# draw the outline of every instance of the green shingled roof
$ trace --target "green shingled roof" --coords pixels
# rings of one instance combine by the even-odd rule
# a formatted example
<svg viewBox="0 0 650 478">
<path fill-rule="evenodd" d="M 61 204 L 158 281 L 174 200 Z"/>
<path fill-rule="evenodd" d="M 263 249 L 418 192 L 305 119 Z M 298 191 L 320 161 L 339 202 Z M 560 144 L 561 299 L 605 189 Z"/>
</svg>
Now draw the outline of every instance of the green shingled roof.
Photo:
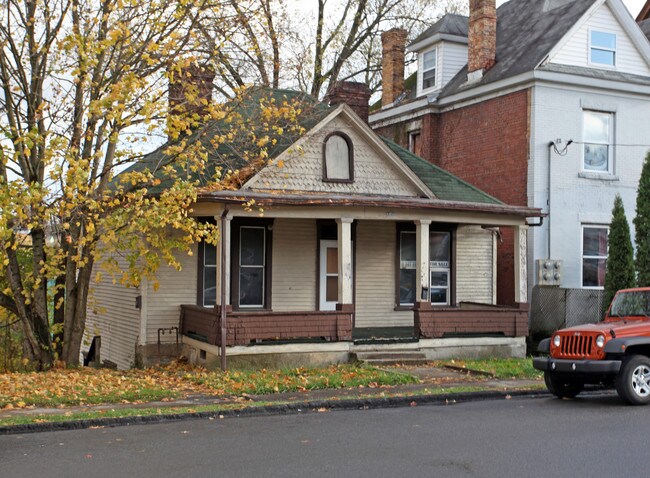
<svg viewBox="0 0 650 478">
<path fill-rule="evenodd" d="M 249 159 L 245 157 L 245 152 L 254 153 L 255 148 L 251 148 L 251 136 L 247 133 L 255 133 L 255 127 L 260 127 L 258 133 L 268 135 L 271 140 L 266 151 L 269 159 L 275 158 L 298 140 L 303 134 L 311 129 L 331 112 L 332 108 L 319 102 L 305 93 L 289 90 L 253 87 L 243 94 L 241 98 L 225 105 L 225 109 L 230 110 L 228 120 L 237 117 L 242 119 L 244 127 L 234 140 L 216 146 L 212 143 L 212 139 L 220 136 L 234 128 L 233 124 L 225 119 L 211 121 L 187 139 L 187 145 L 200 141 L 208 156 L 205 170 L 200 172 L 187 172 L 189 179 L 198 180 L 200 185 L 205 185 L 212 181 L 218 168 L 235 171 L 249 165 Z M 268 128 L 268 121 L 261 119 L 262 103 L 267 104 L 272 100 L 278 105 L 285 103 L 300 108 L 302 112 L 295 123 L 290 124 L 282 134 L 275 133 Z M 169 164 L 174 164 L 174 158 L 165 152 L 174 143 L 169 143 L 148 154 L 121 173 L 149 170 L 156 176 L 163 179 L 162 168 Z M 171 182 L 163 180 L 159 185 L 149 189 L 149 194 L 156 194 L 171 186 Z M 302 126 L 303 132 L 298 131 L 290 127 Z M 264 122 L 267 128 L 261 131 Z"/>
<path fill-rule="evenodd" d="M 415 155 L 406 149 L 391 141 L 383 137 L 381 138 L 385 143 L 426 185 L 434 194 L 440 200 L 489 204 L 504 204 L 504 203 L 437 166 Z"/>
<path fill-rule="evenodd" d="M 303 93 L 290 90 L 263 88 L 250 88 L 236 104 L 227 105 L 231 110 L 233 116 L 239 116 L 246 119 L 249 128 L 253 128 L 257 122 L 263 122 L 260 117 L 261 108 L 260 103 L 273 99 L 278 104 L 286 103 L 301 106 L 302 112 L 296 123 L 303 128 L 304 133 L 296 131 L 287 131 L 274 137 L 276 144 L 268 149 L 268 158 L 272 159 L 279 155 L 332 112 L 333 108 L 318 102 L 312 97 Z M 437 199 L 451 201 L 490 204 L 503 204 L 502 202 L 451 174 L 413 154 L 392 141 L 381 137 L 386 144 L 426 185 L 433 192 Z M 233 126 L 225 120 L 214 120 L 190 136 L 187 143 L 201 142 L 208 154 L 207 168 L 203 171 L 186 173 L 189 178 L 198 180 L 200 185 L 204 185 L 211 181 L 218 168 L 234 171 L 248 165 L 248 160 L 244 155 L 252 150 L 250 143 L 249 129 L 236 137 L 233 141 L 214 146 L 211 139 L 222 134 Z M 174 158 L 164 153 L 170 145 L 164 145 L 128 168 L 125 172 L 149 170 L 163 180 L 162 167 L 168 164 L 174 164 Z M 163 181 L 159 185 L 148 190 L 149 194 L 156 194 L 171 186 L 170 181 Z"/>
</svg>

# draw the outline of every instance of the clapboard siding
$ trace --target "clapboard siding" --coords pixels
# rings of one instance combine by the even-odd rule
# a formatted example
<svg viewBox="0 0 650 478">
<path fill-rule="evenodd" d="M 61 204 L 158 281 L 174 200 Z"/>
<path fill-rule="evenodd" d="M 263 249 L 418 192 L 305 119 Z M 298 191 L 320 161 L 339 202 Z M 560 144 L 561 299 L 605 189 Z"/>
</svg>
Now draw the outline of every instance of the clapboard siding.
<svg viewBox="0 0 650 478">
<path fill-rule="evenodd" d="M 160 286 L 155 290 L 153 281 L 149 281 L 147 289 L 146 305 L 147 313 L 147 336 L 146 340 L 147 344 L 156 344 L 158 339 L 158 329 L 179 326 L 180 304 L 197 304 L 198 258 L 198 247 L 194 244 L 191 256 L 186 253 L 177 255 L 182 267 L 180 271 L 166 265 L 162 265 L 156 275 Z M 166 340 L 170 340 L 168 335 Z"/>
<path fill-rule="evenodd" d="M 462 68 L 467 64 L 467 45 L 443 41 L 436 43 L 432 46 L 418 53 L 418 67 L 417 88 L 418 96 L 436 91 L 442 89 L 458 72 Z M 423 85 L 423 76 L 424 66 L 423 62 L 424 54 L 435 49 L 437 53 L 436 56 L 437 65 L 435 86 L 424 90 Z"/>
<path fill-rule="evenodd" d="M 84 332 L 85 338 L 82 350 L 88 350 L 93 336 L 101 335 L 101 361 L 108 360 L 117 364 L 120 369 L 126 369 L 133 365 L 136 344 L 140 330 L 140 311 L 135 306 L 136 297 L 141 294 L 137 288 L 129 288 L 113 283 L 112 278 L 107 274 L 100 274 L 101 281 L 92 281 L 88 304 L 86 327 Z M 101 260 L 94 269 L 101 271 Z"/>
<path fill-rule="evenodd" d="M 610 9 L 608 5 L 604 4 L 599 8 L 593 14 L 550 60 L 551 63 L 597 68 L 597 65 L 589 64 L 589 31 L 594 30 L 615 33 L 617 38 L 616 59 L 616 71 L 647 76 L 650 75 L 650 69 L 641 55 Z"/>
<path fill-rule="evenodd" d="M 494 304 L 495 280 L 493 267 L 494 261 L 494 239 L 492 233 L 477 226 L 458 227 L 456 239 L 457 256 L 456 283 L 457 287 L 456 296 L 458 302 L 475 302 L 489 304 Z"/>
<path fill-rule="evenodd" d="M 316 221 L 312 219 L 275 219 L 273 227 L 272 289 L 272 311 L 310 311 L 316 309 L 317 274 L 316 270 L 317 238 Z"/>
<path fill-rule="evenodd" d="M 355 327 L 413 326 L 413 311 L 395 311 L 395 265 L 396 243 L 396 227 L 394 222 L 384 221 L 360 221 L 357 225 L 355 250 L 356 260 L 355 295 Z"/>
<path fill-rule="evenodd" d="M 268 166 L 257 175 L 255 182 L 249 186 L 254 190 L 291 190 L 348 194 L 378 194 L 413 197 L 418 196 L 418 191 L 408 178 L 377 150 L 370 146 L 365 139 L 349 126 L 346 120 L 336 117 L 312 136 L 308 137 L 302 148 L 291 149 L 284 153 L 281 167 L 276 163 Z M 323 182 L 323 146 L 325 138 L 333 132 L 343 132 L 349 136 L 353 144 L 354 158 L 354 181 L 350 183 Z"/>
<path fill-rule="evenodd" d="M 442 62 L 442 72 L 441 77 L 442 81 L 441 88 L 445 86 L 467 63 L 468 57 L 467 45 L 448 42 L 441 42 L 443 55 Z"/>
</svg>

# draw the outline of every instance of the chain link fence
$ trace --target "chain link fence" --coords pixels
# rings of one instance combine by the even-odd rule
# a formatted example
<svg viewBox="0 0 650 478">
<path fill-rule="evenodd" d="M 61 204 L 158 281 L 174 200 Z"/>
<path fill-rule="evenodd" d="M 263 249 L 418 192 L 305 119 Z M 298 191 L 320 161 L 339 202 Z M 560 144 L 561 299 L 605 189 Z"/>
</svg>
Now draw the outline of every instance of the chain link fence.
<svg viewBox="0 0 650 478">
<path fill-rule="evenodd" d="M 604 304 L 604 292 L 600 290 L 580 289 L 567 289 L 555 287 L 535 286 L 532 292 L 530 322 L 529 326 L 531 336 L 547 337 L 555 331 L 561 328 L 590 323 L 595 323 L 602 320 L 608 304 Z"/>
</svg>

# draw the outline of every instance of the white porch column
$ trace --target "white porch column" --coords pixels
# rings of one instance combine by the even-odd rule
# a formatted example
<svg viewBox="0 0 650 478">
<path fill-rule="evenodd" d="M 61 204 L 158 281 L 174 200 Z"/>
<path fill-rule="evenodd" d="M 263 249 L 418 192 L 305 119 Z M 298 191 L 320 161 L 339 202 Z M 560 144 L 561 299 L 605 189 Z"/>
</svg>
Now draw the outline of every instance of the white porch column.
<svg viewBox="0 0 650 478">
<path fill-rule="evenodd" d="M 231 267 L 231 224 L 232 216 L 228 214 L 223 222 L 220 216 L 215 217 L 220 229 L 220 233 L 217 251 L 217 283 L 216 305 L 220 307 L 222 298 L 221 295 L 222 288 L 221 287 L 222 281 L 225 277 L 225 305 L 230 305 L 231 285 L 231 279 L 230 275 Z M 225 266 L 225 270 L 221 269 Z"/>
<path fill-rule="evenodd" d="M 427 220 L 415 220 L 416 229 L 416 302 L 430 302 L 429 294 L 430 288 L 429 259 L 430 255 L 429 248 L 429 232 L 431 221 Z M 423 299 L 422 291 L 426 291 L 426 295 Z"/>
<path fill-rule="evenodd" d="M 527 280 L 527 236 L 528 226 L 523 225 L 514 227 L 514 253 L 515 291 L 515 303 L 527 303 L 528 301 L 527 291 L 528 287 Z"/>
<path fill-rule="evenodd" d="M 353 304 L 352 264 L 352 249 L 351 232 L 352 218 L 341 218 L 337 219 L 338 239 L 338 268 L 339 272 L 338 291 L 338 304 Z"/>
</svg>

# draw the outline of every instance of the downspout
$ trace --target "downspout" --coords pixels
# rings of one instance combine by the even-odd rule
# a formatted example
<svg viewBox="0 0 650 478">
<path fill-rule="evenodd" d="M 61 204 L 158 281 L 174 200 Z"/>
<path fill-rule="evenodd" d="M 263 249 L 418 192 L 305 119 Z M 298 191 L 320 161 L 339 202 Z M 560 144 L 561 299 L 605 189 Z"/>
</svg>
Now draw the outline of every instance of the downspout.
<svg viewBox="0 0 650 478">
<path fill-rule="evenodd" d="M 548 254 L 545 258 L 550 259 L 551 257 L 551 164 L 551 160 L 553 156 L 553 148 L 556 144 L 552 141 L 548 143 L 548 198 L 546 202 L 547 207 L 548 221 L 548 225 L 547 227 L 548 231 L 546 247 Z"/>
<path fill-rule="evenodd" d="M 228 207 L 226 205 L 220 219 L 221 235 L 221 261 L 220 300 L 220 315 L 221 337 L 220 349 L 221 367 L 222 371 L 227 371 L 226 350 L 227 329 L 226 326 L 226 264 L 227 255 L 225 238 Z"/>
</svg>

